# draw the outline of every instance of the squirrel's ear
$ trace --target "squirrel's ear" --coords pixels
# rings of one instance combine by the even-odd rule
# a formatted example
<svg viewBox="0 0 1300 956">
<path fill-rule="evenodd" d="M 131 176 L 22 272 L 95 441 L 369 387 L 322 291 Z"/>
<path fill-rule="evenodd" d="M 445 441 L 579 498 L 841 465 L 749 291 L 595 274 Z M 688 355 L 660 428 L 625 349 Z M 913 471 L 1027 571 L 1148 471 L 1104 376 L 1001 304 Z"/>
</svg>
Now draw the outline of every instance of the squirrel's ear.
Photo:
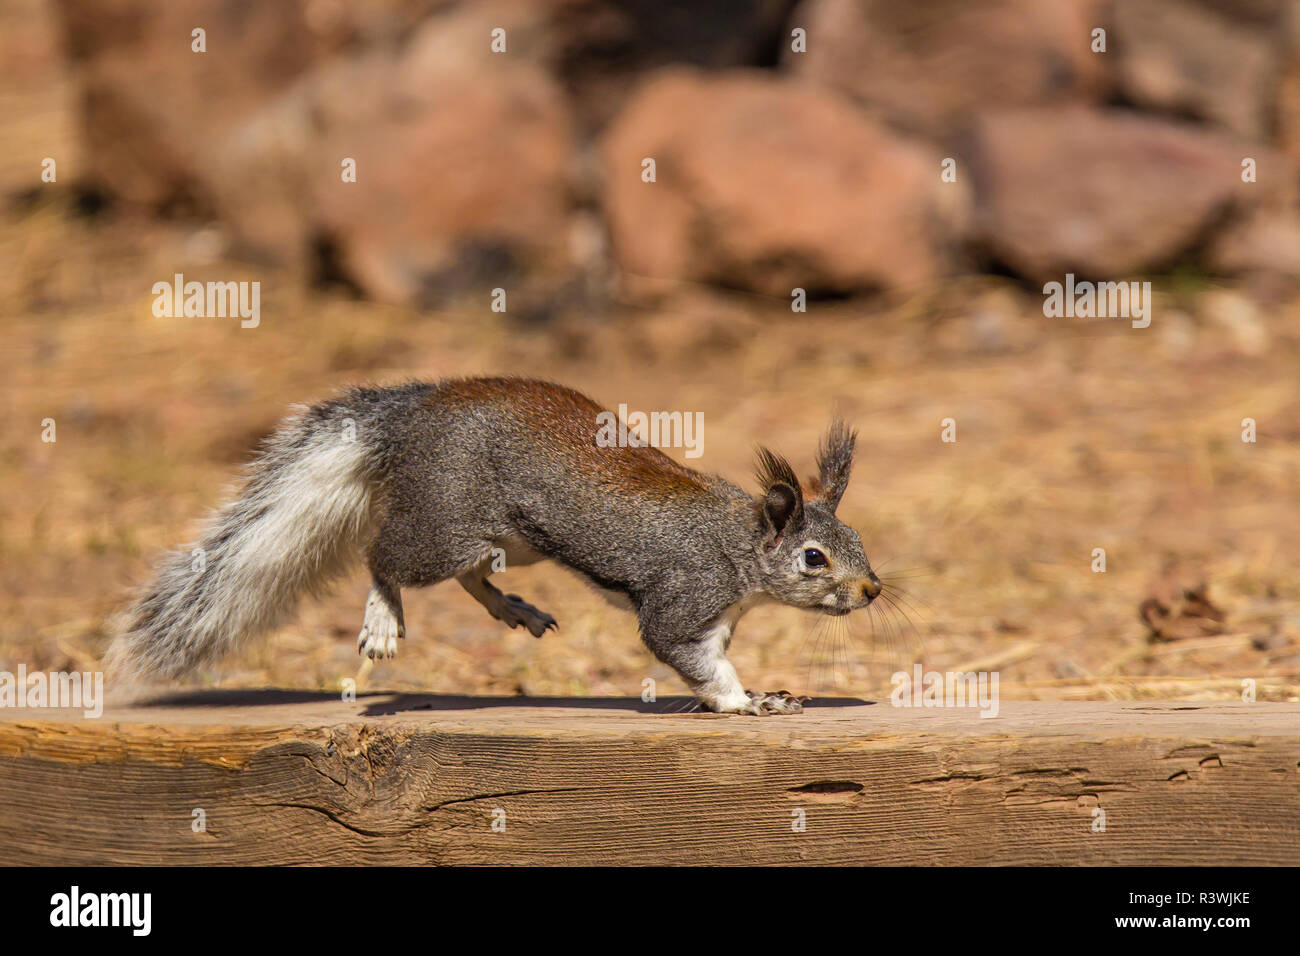
<svg viewBox="0 0 1300 956">
<path fill-rule="evenodd" d="M 779 541 L 789 525 L 801 518 L 803 510 L 802 492 L 797 478 L 788 461 L 764 448 L 759 448 L 757 476 L 763 491 L 762 509 L 765 522 L 774 541 Z"/>
<path fill-rule="evenodd" d="M 823 442 L 818 459 L 818 493 L 834 513 L 847 487 L 851 473 L 857 434 L 849 429 L 841 419 L 835 418 Z"/>
</svg>

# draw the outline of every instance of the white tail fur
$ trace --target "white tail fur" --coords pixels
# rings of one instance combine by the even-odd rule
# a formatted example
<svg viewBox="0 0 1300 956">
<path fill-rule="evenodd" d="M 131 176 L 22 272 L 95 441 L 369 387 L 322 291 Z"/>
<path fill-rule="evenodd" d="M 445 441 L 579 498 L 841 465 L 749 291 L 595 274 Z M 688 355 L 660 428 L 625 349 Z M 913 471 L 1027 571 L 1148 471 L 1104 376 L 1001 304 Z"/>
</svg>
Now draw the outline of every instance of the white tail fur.
<svg viewBox="0 0 1300 956">
<path fill-rule="evenodd" d="M 284 619 L 303 592 L 316 592 L 350 563 L 371 527 L 372 478 L 366 445 L 338 426 L 339 416 L 303 412 L 285 421 L 254 464 L 247 485 L 236 498 L 217 512 L 194 550 L 173 552 L 165 558 L 152 585 L 129 612 L 126 628 L 110 649 L 109 662 L 137 676 L 173 677 L 226 654 L 245 641 L 269 631 Z"/>
</svg>

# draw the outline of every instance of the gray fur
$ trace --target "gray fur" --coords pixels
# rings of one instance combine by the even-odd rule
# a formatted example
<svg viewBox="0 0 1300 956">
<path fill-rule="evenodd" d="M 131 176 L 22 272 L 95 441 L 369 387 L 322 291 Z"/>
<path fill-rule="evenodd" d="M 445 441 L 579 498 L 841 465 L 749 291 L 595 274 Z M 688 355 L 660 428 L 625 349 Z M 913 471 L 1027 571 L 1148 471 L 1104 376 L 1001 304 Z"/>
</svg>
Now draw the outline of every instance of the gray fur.
<svg viewBox="0 0 1300 956">
<path fill-rule="evenodd" d="M 694 473 L 650 448 L 595 448 L 597 404 L 560 386 L 520 379 L 469 379 L 383 389 L 356 389 L 290 419 L 263 452 L 241 497 L 221 511 L 200 544 L 213 555 L 204 574 L 190 572 L 187 552 L 171 556 L 134 611 L 130 631 L 119 641 L 118 656 L 168 677 L 215 658 L 282 620 L 299 592 L 318 589 L 362 549 L 374 583 L 366 615 L 367 630 L 385 630 L 389 641 L 361 641 L 363 652 L 385 657 L 403 630 L 399 590 L 456 578 L 496 617 L 541 635 L 555 620 L 513 595 L 504 595 L 486 581 L 494 547 L 552 559 L 578 572 L 600 588 L 626 596 L 638 616 L 642 637 L 652 653 L 679 672 L 707 707 L 758 714 L 798 712 L 794 698 L 745 693 L 724 655 L 735 621 L 752 605 L 767 599 L 837 615 L 864 606 L 880 591 L 856 533 L 833 515 L 848 479 L 853 437 L 837 423 L 823 447 L 819 482 L 827 496 L 807 498 L 784 458 L 759 450 L 760 495 L 753 496 L 720 477 Z M 334 445 L 340 420 L 356 421 L 357 447 L 350 453 Z M 811 541 L 830 559 L 825 568 L 806 567 L 802 557 Z M 271 548 L 258 527 L 294 530 Z M 330 480 L 305 493 L 317 477 Z M 265 553 L 248 553 L 255 542 Z"/>
</svg>

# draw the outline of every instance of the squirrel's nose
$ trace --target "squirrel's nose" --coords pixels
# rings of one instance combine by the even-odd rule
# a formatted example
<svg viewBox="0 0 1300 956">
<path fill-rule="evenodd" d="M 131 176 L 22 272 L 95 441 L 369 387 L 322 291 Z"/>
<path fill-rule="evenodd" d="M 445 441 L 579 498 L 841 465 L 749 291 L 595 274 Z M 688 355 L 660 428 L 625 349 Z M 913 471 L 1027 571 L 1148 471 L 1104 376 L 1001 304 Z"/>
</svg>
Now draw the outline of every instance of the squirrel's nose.
<svg viewBox="0 0 1300 956">
<path fill-rule="evenodd" d="M 869 601 L 875 599 L 880 593 L 882 589 L 881 583 L 874 573 L 869 571 L 867 577 L 864 581 L 861 587 L 861 591 L 864 598 Z"/>
</svg>

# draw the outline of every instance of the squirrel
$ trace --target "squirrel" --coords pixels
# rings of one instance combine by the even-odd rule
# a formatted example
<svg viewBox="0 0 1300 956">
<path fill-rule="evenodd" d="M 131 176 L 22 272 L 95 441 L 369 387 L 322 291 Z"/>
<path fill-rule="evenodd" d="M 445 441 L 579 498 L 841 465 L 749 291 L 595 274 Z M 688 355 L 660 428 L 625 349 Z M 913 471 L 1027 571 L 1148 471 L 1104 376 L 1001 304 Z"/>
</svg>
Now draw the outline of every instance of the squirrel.
<svg viewBox="0 0 1300 956">
<path fill-rule="evenodd" d="M 632 607 L 648 650 L 678 673 L 707 711 L 758 715 L 799 713 L 806 697 L 746 691 L 726 653 L 738 618 L 756 604 L 773 601 L 837 616 L 865 607 L 882 592 L 857 533 L 834 515 L 850 476 L 857 435 L 836 418 L 826 436 L 807 495 L 786 458 L 759 447 L 757 497 L 720 477 L 687 468 L 644 442 L 597 442 L 598 416 L 610 414 L 592 399 L 560 384 L 497 376 L 350 389 L 336 398 L 296 411 L 265 441 L 240 494 L 215 513 L 194 552 L 172 552 L 126 616 L 125 627 L 110 649 L 109 663 L 140 676 L 176 677 L 281 624 L 302 592 L 317 593 L 363 553 L 372 581 L 357 644 L 370 658 L 392 658 L 405 631 L 400 588 L 425 587 L 454 577 L 495 618 L 540 637 L 558 624 L 552 616 L 489 583 L 496 554 L 513 566 L 551 558 Z"/>
</svg>

